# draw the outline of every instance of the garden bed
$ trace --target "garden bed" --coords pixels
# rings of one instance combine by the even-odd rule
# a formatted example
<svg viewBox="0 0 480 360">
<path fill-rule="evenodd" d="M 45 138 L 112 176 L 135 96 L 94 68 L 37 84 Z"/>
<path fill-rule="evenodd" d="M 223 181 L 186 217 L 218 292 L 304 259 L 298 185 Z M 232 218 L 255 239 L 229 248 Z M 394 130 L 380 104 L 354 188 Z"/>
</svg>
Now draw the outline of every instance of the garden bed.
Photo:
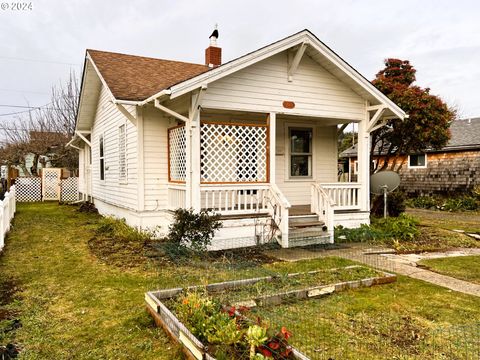
<svg viewBox="0 0 480 360">
<path fill-rule="evenodd" d="M 235 309 L 279 305 L 292 299 L 303 300 L 325 296 L 333 293 L 351 289 L 389 283 L 396 281 L 395 275 L 371 269 L 363 266 L 354 265 L 341 268 L 317 270 L 307 272 L 261 277 L 216 283 L 203 286 L 194 286 L 186 288 L 174 288 L 145 293 L 145 298 L 147 309 L 154 319 L 157 325 L 163 327 L 172 338 L 183 345 L 183 350 L 189 359 L 215 359 L 209 352 L 209 346 L 201 342 L 186 325 L 181 322 L 175 313 L 174 309 L 181 296 L 189 292 L 204 291 L 210 296 L 214 296 L 219 299 L 226 309 L 243 321 L 248 321 L 248 317 L 240 313 Z M 305 355 L 295 348 L 288 346 L 292 359 L 309 359 Z M 336 282 L 326 283 L 327 281 L 337 278 Z M 281 333 L 288 332 L 282 328 Z"/>
</svg>

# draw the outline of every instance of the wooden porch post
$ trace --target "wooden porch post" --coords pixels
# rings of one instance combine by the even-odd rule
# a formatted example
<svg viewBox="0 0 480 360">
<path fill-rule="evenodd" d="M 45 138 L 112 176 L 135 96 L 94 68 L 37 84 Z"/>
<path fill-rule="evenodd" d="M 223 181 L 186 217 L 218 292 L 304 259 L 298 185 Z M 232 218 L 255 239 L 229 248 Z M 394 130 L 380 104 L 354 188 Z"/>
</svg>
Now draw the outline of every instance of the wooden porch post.
<svg viewBox="0 0 480 360">
<path fill-rule="evenodd" d="M 201 130 L 200 125 L 200 110 L 198 102 L 199 93 L 196 99 L 193 95 L 189 113 L 191 140 L 191 155 L 190 159 L 191 163 L 191 206 L 195 212 L 199 212 L 201 209 L 201 190 L 200 186 L 201 180 L 201 166 L 200 143 Z"/>
<path fill-rule="evenodd" d="M 276 112 L 270 112 L 267 120 L 269 128 L 269 142 L 268 147 L 269 145 L 269 181 L 271 184 L 275 184 L 276 170 L 276 165 L 275 167 L 276 161 L 275 157 L 276 149 Z"/>
<path fill-rule="evenodd" d="M 370 193 L 369 189 L 370 165 L 369 159 L 370 155 L 370 135 L 367 129 L 370 115 L 367 109 L 365 119 L 358 124 L 358 126 L 357 163 L 358 167 L 357 180 L 361 185 L 359 193 L 359 205 L 361 211 L 370 211 Z"/>
<path fill-rule="evenodd" d="M 190 120 L 185 123 L 185 139 L 186 145 L 185 143 L 186 153 L 186 168 L 185 191 L 185 205 L 186 209 L 192 208 L 192 195 L 191 197 L 192 191 L 192 135 L 191 122 Z"/>
</svg>

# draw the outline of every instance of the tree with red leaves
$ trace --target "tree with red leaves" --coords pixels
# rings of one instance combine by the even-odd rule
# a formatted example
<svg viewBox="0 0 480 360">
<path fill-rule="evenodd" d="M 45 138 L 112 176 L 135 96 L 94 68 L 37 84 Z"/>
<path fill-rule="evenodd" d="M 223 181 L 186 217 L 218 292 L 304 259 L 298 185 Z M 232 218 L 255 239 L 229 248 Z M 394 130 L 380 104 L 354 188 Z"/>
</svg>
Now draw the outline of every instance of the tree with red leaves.
<svg viewBox="0 0 480 360">
<path fill-rule="evenodd" d="M 450 108 L 437 96 L 430 94 L 430 89 L 413 85 L 416 79 L 415 75 L 416 71 L 408 60 L 386 59 L 384 63 L 386 67 L 379 72 L 371 83 L 407 113 L 409 117 L 402 121 L 398 119 L 389 120 L 386 126 L 372 132 L 371 159 L 374 153 L 380 153 L 385 155 L 386 161 L 377 165 L 382 170 L 387 168 L 398 171 L 402 166 L 405 159 L 404 155 L 423 152 L 427 149 L 439 149 L 446 145 L 450 137 L 449 126 L 456 116 L 456 111 Z M 372 172 L 378 168 L 371 168 Z"/>
</svg>

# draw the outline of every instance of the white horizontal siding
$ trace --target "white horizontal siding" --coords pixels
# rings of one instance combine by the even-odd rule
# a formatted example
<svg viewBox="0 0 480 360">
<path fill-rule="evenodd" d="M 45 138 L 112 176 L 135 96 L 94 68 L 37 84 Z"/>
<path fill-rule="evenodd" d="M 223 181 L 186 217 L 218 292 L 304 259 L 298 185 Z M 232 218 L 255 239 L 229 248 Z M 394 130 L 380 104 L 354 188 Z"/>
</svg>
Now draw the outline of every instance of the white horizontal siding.
<svg viewBox="0 0 480 360">
<path fill-rule="evenodd" d="M 243 111 L 275 112 L 295 115 L 360 120 L 364 117 L 365 101 L 347 86 L 306 55 L 302 59 L 291 83 L 287 79 L 287 53 L 283 52 L 210 84 L 203 100 L 203 108 L 238 110 Z M 296 104 L 294 109 L 287 109 L 283 107 L 283 101 L 292 101 Z"/>
<path fill-rule="evenodd" d="M 167 208 L 168 204 L 167 194 L 168 172 L 168 151 L 167 132 L 168 128 L 176 125 L 176 121 L 170 120 L 163 116 L 159 110 L 153 109 L 148 109 L 144 114 L 144 159 L 145 173 L 144 177 L 145 181 L 145 210 L 158 210 Z"/>
<path fill-rule="evenodd" d="M 336 182 L 337 167 L 336 126 L 318 126 L 319 122 L 314 122 L 310 124 L 290 122 L 280 119 L 278 119 L 276 129 L 276 168 L 275 181 L 281 190 L 292 205 L 299 205 L 310 204 L 311 200 L 310 187 L 312 182 Z M 314 133 L 312 153 L 313 160 L 312 175 L 312 179 L 289 179 L 289 157 L 288 134 L 287 129 L 289 126 L 294 127 L 307 127 L 307 125 L 312 126 Z"/>
<path fill-rule="evenodd" d="M 80 149 L 79 152 L 79 167 L 78 178 L 79 176 L 78 183 L 78 189 L 80 193 L 85 193 L 86 188 L 85 167 L 85 158 L 84 160 L 85 154 L 85 149 Z"/>
<path fill-rule="evenodd" d="M 91 170 L 92 176 L 92 192 L 94 197 L 110 204 L 137 210 L 138 206 L 137 173 L 137 131 L 135 126 L 129 122 L 126 118 L 111 102 L 106 89 L 102 88 L 92 131 L 92 166 Z M 118 129 L 121 124 L 126 124 L 126 137 L 127 181 L 123 183 L 119 181 L 119 175 L 118 171 L 119 159 L 118 152 L 119 146 Z M 99 145 L 99 140 L 102 134 L 104 138 L 105 169 L 105 181 L 100 180 Z M 127 106 L 126 108 L 133 113 L 133 107 Z"/>
</svg>

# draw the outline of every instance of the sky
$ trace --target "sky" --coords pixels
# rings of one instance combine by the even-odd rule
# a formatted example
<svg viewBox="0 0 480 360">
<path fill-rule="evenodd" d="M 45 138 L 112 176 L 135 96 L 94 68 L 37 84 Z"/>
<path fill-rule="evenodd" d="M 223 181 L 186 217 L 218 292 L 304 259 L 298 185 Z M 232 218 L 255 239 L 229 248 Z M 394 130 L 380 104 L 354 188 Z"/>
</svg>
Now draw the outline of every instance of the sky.
<svg viewBox="0 0 480 360">
<path fill-rule="evenodd" d="M 80 78 L 86 48 L 198 63 L 204 63 L 204 50 L 209 44 L 209 36 L 216 23 L 220 33 L 218 44 L 222 49 L 224 62 L 307 28 L 368 79 L 372 79 L 383 66 L 383 59 L 391 57 L 410 60 L 417 70 L 417 85 L 430 88 L 433 94 L 438 95 L 450 105 L 456 107 L 461 118 L 480 116 L 480 2 L 463 0 L 451 1 L 434 0 L 400 1 L 352 0 L 318 1 L 296 0 L 189 1 L 139 0 L 67 0 L 24 0 L 25 9 L 12 9 L 18 1 L 0 0 L 0 121 L 15 121 L 17 112 L 26 111 L 25 106 L 41 106 L 49 103 L 51 87 L 65 81 L 73 70 Z"/>
</svg>

